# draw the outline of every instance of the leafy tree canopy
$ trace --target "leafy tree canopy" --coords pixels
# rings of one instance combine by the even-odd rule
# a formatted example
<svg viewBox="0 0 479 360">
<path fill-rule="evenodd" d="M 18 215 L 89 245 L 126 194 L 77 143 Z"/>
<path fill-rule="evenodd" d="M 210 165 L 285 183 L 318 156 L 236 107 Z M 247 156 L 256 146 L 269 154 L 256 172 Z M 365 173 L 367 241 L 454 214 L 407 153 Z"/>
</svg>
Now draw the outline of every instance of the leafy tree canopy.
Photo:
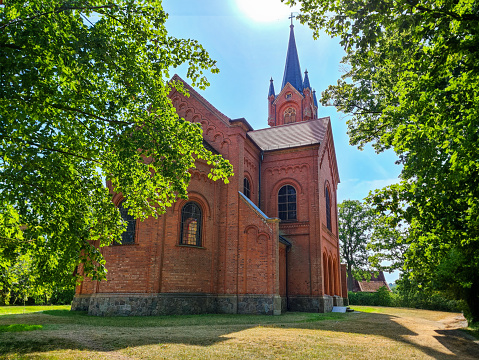
<svg viewBox="0 0 479 360">
<path fill-rule="evenodd" d="M 368 259 L 369 255 L 367 246 L 372 234 L 372 229 L 374 218 L 374 212 L 366 205 L 357 200 L 346 200 L 338 204 L 338 229 L 340 244 L 340 251 L 342 259 L 346 264 L 347 268 L 347 281 L 348 291 L 353 291 L 353 278 L 359 280 L 370 275 L 370 265 Z"/>
<path fill-rule="evenodd" d="M 73 280 L 75 265 L 85 262 L 85 273 L 99 279 L 105 276 L 104 261 L 99 250 L 88 240 L 95 240 L 101 247 L 119 239 L 125 227 L 105 185 L 105 180 L 110 181 L 113 190 L 127 195 L 126 202 L 130 214 L 141 219 L 160 214 L 179 197 L 186 197 L 190 170 L 198 158 L 211 165 L 210 178 L 226 180 L 232 173 L 232 166 L 225 160 L 203 148 L 201 127 L 179 118 L 168 96 L 173 87 L 184 92 L 180 83 L 169 82 L 169 69 L 185 62 L 189 64 L 188 76 L 194 84 L 202 88 L 208 85 L 203 71 L 218 72 L 215 63 L 197 41 L 170 37 L 165 27 L 166 15 L 159 0 L 69 0 L 35 1 L 7 0 L 0 7 L 0 268 L 6 275 L 23 254 L 29 254 L 38 281 L 49 284 Z"/>
<path fill-rule="evenodd" d="M 405 264 L 415 283 L 424 288 L 441 289 L 467 301 L 474 320 L 479 321 L 479 148 L 479 61 L 479 10 L 477 2 L 457 0 L 375 0 L 371 1 L 357 0 L 299 0 L 302 7 L 302 21 L 308 23 L 318 37 L 321 29 L 333 36 L 339 36 L 346 53 L 344 60 L 349 69 L 335 86 L 331 86 L 323 93 L 322 104 L 334 104 L 338 109 L 351 115 L 348 125 L 351 144 L 362 146 L 370 142 L 378 152 L 393 148 L 403 166 L 400 183 L 375 192 L 372 197 L 373 203 L 399 221 L 406 220 L 409 226 L 409 247 L 405 255 Z"/>
<path fill-rule="evenodd" d="M 401 268 L 404 262 L 402 255 L 407 248 L 406 235 L 407 231 L 396 224 L 383 214 L 379 214 L 366 203 L 356 200 L 345 200 L 338 205 L 338 226 L 341 256 L 347 267 L 347 279 L 348 291 L 353 291 L 353 279 L 361 280 L 363 279 L 370 280 L 372 273 L 380 270 L 391 271 Z"/>
</svg>

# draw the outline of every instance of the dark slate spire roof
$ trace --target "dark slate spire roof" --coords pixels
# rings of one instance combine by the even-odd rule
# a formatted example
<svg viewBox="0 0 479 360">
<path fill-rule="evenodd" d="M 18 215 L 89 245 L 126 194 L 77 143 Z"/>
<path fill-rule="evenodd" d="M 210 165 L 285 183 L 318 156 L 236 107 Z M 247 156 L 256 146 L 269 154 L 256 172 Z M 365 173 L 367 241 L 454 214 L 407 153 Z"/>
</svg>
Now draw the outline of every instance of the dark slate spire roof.
<svg viewBox="0 0 479 360">
<path fill-rule="evenodd" d="M 308 72 L 306 69 L 303 83 L 303 89 L 307 89 L 307 88 L 311 89 L 310 83 L 309 80 Z"/>
<path fill-rule="evenodd" d="M 270 83 L 268 97 L 272 96 L 271 95 L 275 96 L 274 86 L 273 84 L 273 80 L 271 77 Z"/>
<path fill-rule="evenodd" d="M 294 25 L 290 25 L 290 35 L 288 47 L 285 67 L 282 86 L 281 89 L 283 89 L 288 82 L 294 87 L 301 93 L 303 89 L 303 84 L 300 66 L 299 59 L 296 47 L 294 33 Z"/>
<path fill-rule="evenodd" d="M 318 104 L 316 96 L 316 92 L 317 91 L 313 90 L 313 98 L 314 104 L 317 108 L 318 106 Z"/>
</svg>

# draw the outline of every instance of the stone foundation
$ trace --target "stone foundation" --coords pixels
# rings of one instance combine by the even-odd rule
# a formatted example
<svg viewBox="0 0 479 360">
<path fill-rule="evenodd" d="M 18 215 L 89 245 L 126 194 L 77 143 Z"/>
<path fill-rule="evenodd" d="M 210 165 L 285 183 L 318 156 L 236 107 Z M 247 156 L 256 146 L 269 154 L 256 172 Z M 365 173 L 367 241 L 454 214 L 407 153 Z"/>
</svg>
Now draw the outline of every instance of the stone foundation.
<svg viewBox="0 0 479 360">
<path fill-rule="evenodd" d="M 348 298 L 344 298 L 339 296 L 334 296 L 333 299 L 333 306 L 349 306 L 349 300 Z"/>
<path fill-rule="evenodd" d="M 255 314 L 280 315 L 282 302 L 281 297 L 272 295 L 221 295 L 199 294 L 180 294 L 176 293 L 162 294 L 101 294 L 75 296 L 72 305 L 72 311 L 88 311 L 88 315 L 103 316 L 145 316 L 198 314 L 207 313 L 242 314 Z"/>
<path fill-rule="evenodd" d="M 78 311 L 88 311 L 88 310 L 90 303 L 91 295 L 75 295 L 75 296 L 72 302 L 71 310 Z"/>
<path fill-rule="evenodd" d="M 279 315 L 287 311 L 300 312 L 330 312 L 333 306 L 349 306 L 349 299 L 336 296 L 291 296 L 287 298 L 274 295 L 225 295 L 169 293 L 161 294 L 110 294 L 103 293 L 90 295 L 76 295 L 73 300 L 71 311 L 88 311 L 88 315 L 103 316 L 149 316 L 199 314 L 209 313 L 232 314 L 252 314 Z"/>
<path fill-rule="evenodd" d="M 288 311 L 299 312 L 311 312 L 320 313 L 331 312 L 333 307 L 333 297 L 328 295 L 322 296 L 288 296 Z"/>
</svg>

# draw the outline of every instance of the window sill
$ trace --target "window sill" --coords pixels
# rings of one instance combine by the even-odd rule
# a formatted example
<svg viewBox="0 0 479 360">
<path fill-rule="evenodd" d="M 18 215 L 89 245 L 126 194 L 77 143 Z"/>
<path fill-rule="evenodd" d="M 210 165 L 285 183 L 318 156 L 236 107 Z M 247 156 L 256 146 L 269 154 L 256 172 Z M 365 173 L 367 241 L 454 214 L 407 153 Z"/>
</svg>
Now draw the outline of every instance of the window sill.
<svg viewBox="0 0 479 360">
<path fill-rule="evenodd" d="M 193 248 L 206 250 L 207 248 L 200 246 L 193 245 L 181 244 L 177 244 L 176 246 L 178 247 Z"/>
</svg>

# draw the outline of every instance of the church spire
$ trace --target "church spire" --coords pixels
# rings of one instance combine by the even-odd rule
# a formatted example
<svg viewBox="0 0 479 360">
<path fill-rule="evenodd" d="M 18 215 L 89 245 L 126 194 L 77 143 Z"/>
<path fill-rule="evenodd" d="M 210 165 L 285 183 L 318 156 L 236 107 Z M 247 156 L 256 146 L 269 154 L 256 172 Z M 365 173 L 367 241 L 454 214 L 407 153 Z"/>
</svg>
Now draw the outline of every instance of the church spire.
<svg viewBox="0 0 479 360">
<path fill-rule="evenodd" d="M 274 86 L 273 84 L 273 80 L 271 77 L 270 83 L 268 97 L 272 96 L 270 95 L 275 96 Z"/>
<path fill-rule="evenodd" d="M 303 84 L 300 66 L 299 59 L 296 47 L 294 33 L 294 25 L 290 24 L 290 34 L 288 47 L 285 67 L 282 86 L 281 89 L 283 89 L 288 82 L 294 87 L 301 93 L 303 89 Z"/>
<path fill-rule="evenodd" d="M 316 92 L 317 91 L 313 90 L 313 96 L 314 106 L 318 107 L 318 104 L 316 96 Z"/>
<path fill-rule="evenodd" d="M 308 73 L 308 72 L 306 69 L 303 83 L 303 89 L 311 89 Z"/>
</svg>

